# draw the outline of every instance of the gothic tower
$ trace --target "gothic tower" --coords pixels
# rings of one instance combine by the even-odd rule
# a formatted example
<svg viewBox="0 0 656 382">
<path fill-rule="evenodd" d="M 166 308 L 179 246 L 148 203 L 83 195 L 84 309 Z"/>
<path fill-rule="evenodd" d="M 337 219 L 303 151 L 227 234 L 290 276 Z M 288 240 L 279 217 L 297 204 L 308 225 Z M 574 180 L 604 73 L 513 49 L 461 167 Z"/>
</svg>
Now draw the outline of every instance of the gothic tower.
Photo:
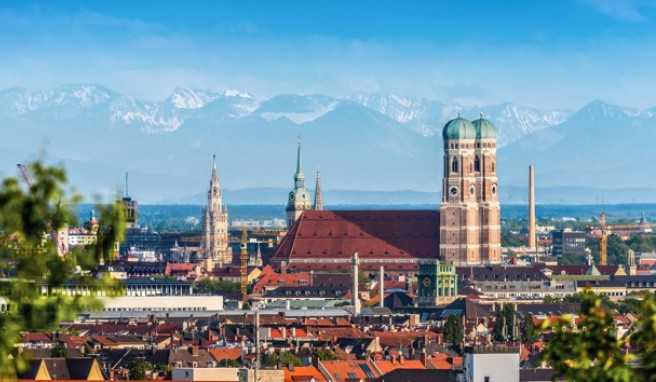
<svg viewBox="0 0 656 382">
<path fill-rule="evenodd" d="M 288 227 L 291 227 L 295 221 L 299 218 L 303 211 L 311 209 L 311 200 L 310 195 L 305 186 L 304 180 L 305 180 L 302 170 L 301 159 L 301 143 L 299 140 L 297 151 L 297 156 L 296 171 L 294 177 L 294 189 L 289 194 L 288 204 L 286 208 L 287 216 L 287 223 Z"/>
<path fill-rule="evenodd" d="M 316 172 L 315 192 L 313 210 L 323 210 L 323 201 L 320 184 L 320 178 L 319 171 Z"/>
<path fill-rule="evenodd" d="M 210 182 L 207 206 L 203 212 L 203 231 L 202 246 L 204 255 L 206 262 L 205 267 L 207 271 L 211 271 L 215 265 L 221 266 L 232 263 L 232 254 L 229 248 L 228 237 L 228 217 L 227 210 L 222 201 L 222 192 L 215 163 L 215 156 L 213 156 Z"/>
<path fill-rule="evenodd" d="M 500 209 L 498 198 L 498 181 L 496 173 L 496 130 L 490 121 L 482 118 L 472 122 L 459 117 L 446 123 L 443 131 L 444 149 L 444 169 L 442 196 L 440 211 L 440 258 L 445 261 L 461 265 L 496 263 L 500 262 Z"/>
</svg>

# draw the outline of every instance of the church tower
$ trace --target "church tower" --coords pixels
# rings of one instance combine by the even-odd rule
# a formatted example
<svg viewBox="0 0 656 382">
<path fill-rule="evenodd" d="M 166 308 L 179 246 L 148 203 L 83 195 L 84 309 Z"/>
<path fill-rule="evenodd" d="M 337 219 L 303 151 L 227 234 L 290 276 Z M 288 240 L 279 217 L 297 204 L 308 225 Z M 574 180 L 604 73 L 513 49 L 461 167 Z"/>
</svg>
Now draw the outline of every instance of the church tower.
<svg viewBox="0 0 656 382">
<path fill-rule="evenodd" d="M 287 223 L 288 227 L 291 227 L 295 221 L 299 218 L 303 211 L 311 209 L 311 200 L 310 195 L 305 186 L 305 179 L 302 170 L 301 141 L 299 141 L 297 149 L 297 156 L 296 171 L 294 177 L 294 189 L 289 194 L 288 204 L 286 208 L 287 216 Z"/>
<path fill-rule="evenodd" d="M 444 158 L 442 200 L 440 210 L 440 260 L 461 265 L 500 263 L 500 208 L 498 198 L 498 181 L 496 173 L 496 130 L 490 121 L 482 118 L 472 122 L 459 117 L 446 123 L 443 131 L 444 149 Z"/>
<path fill-rule="evenodd" d="M 223 205 L 222 194 L 215 162 L 215 156 L 213 156 L 210 182 L 207 206 L 203 212 L 203 228 L 202 247 L 205 259 L 205 271 L 212 271 L 215 265 L 221 266 L 232 263 L 232 254 L 229 248 L 228 237 L 228 216 L 226 207 Z"/>
<path fill-rule="evenodd" d="M 321 189 L 320 184 L 320 178 L 319 171 L 316 172 L 315 192 L 313 210 L 323 210 L 323 201 Z"/>
</svg>

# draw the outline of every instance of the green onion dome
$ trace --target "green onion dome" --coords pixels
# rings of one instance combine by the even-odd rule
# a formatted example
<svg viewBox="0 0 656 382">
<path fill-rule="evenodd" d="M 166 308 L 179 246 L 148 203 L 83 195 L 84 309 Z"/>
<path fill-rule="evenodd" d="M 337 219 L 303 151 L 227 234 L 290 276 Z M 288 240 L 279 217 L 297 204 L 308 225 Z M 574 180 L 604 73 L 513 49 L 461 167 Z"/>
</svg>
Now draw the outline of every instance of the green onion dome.
<svg viewBox="0 0 656 382">
<path fill-rule="evenodd" d="M 456 119 L 451 120 L 444 125 L 443 132 L 443 137 L 444 141 L 450 140 L 469 139 L 476 139 L 477 134 L 477 130 L 471 122 L 458 116 Z"/>
<path fill-rule="evenodd" d="M 492 123 L 489 120 L 485 119 L 481 116 L 480 118 L 472 122 L 473 126 L 475 127 L 477 139 L 492 139 L 496 138 L 496 129 Z"/>
</svg>

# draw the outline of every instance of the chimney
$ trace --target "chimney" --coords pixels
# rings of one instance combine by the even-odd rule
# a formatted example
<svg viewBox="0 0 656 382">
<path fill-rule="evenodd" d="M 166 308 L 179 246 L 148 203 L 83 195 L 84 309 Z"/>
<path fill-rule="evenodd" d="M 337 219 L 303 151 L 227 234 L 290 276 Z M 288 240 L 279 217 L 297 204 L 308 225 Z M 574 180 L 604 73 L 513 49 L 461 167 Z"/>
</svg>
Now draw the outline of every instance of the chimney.
<svg viewBox="0 0 656 382">
<path fill-rule="evenodd" d="M 528 215 L 528 247 L 533 250 L 537 251 L 536 234 L 536 220 L 535 179 L 535 166 L 530 164 L 529 169 L 529 182 L 528 186 L 529 190 L 528 199 L 529 208 Z"/>
<path fill-rule="evenodd" d="M 353 272 L 352 294 L 353 312 L 354 316 L 359 316 L 361 307 L 359 297 L 359 278 L 358 280 L 359 272 L 359 257 L 357 252 L 354 252 L 352 260 L 352 274 Z"/>
<path fill-rule="evenodd" d="M 382 308 L 384 307 L 384 266 L 380 265 L 379 278 L 379 297 L 380 295 L 379 307 Z"/>
</svg>

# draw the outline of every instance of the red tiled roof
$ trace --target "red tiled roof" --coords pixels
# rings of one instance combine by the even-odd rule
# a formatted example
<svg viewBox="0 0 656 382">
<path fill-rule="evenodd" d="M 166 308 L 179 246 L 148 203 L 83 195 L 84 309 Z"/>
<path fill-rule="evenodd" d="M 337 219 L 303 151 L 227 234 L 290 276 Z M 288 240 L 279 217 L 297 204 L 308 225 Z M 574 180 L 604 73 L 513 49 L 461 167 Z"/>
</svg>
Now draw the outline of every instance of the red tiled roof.
<svg viewBox="0 0 656 382">
<path fill-rule="evenodd" d="M 377 260 L 429 258 L 437 258 L 439 245 L 439 212 L 435 210 L 339 211 L 316 211 L 308 210 L 303 213 L 290 230 L 274 253 L 273 260 L 277 262 L 287 261 L 289 266 L 300 267 L 298 263 L 294 264 L 294 259 L 343 259 L 348 269 L 349 265 L 347 261 L 352 257 L 353 253 L 358 252 L 360 258 L 375 262 Z"/>
<path fill-rule="evenodd" d="M 237 348 L 212 348 L 208 350 L 212 357 L 218 362 L 224 360 L 237 360 L 241 358 L 241 349 Z"/>
<path fill-rule="evenodd" d="M 166 265 L 165 271 L 165 275 L 170 275 L 174 273 L 188 273 L 193 271 L 193 267 L 194 265 L 190 263 L 172 263 L 168 262 Z"/>
<path fill-rule="evenodd" d="M 553 266 L 547 265 L 546 267 L 552 271 L 556 275 L 564 274 L 571 275 L 585 275 L 589 267 L 586 265 L 557 265 Z M 595 265 L 596 267 L 602 275 L 614 275 L 618 269 L 618 265 Z"/>
<path fill-rule="evenodd" d="M 43 332 L 26 332 L 22 334 L 22 342 L 51 342 L 52 340 L 51 336 L 47 333 Z"/>
<path fill-rule="evenodd" d="M 373 366 L 371 362 L 366 360 L 336 360 L 334 361 L 322 361 L 321 363 L 327 372 L 335 382 L 341 382 L 357 380 L 371 380 L 380 376 L 380 375 Z"/>
<path fill-rule="evenodd" d="M 300 367 L 294 367 L 292 371 L 288 368 L 284 368 L 284 382 L 308 382 L 312 380 L 319 382 L 324 382 L 327 380 L 325 378 L 317 368 L 313 366 L 304 366 Z"/>
<path fill-rule="evenodd" d="M 254 293 L 260 293 L 267 287 L 273 288 L 281 286 L 306 286 L 311 284 L 311 275 L 309 272 L 287 273 L 276 273 L 270 266 L 266 266 L 263 270 L 262 274 L 252 289 Z"/>
<path fill-rule="evenodd" d="M 375 362 L 375 364 L 378 369 L 383 374 L 387 374 L 387 373 L 397 369 L 426 369 L 421 360 L 410 360 L 380 360 Z"/>
<path fill-rule="evenodd" d="M 447 370 L 457 368 L 461 368 L 463 363 L 463 358 L 459 356 L 454 356 L 452 357 L 445 353 L 436 353 L 434 356 L 427 358 L 427 363 L 429 368 Z"/>
</svg>

